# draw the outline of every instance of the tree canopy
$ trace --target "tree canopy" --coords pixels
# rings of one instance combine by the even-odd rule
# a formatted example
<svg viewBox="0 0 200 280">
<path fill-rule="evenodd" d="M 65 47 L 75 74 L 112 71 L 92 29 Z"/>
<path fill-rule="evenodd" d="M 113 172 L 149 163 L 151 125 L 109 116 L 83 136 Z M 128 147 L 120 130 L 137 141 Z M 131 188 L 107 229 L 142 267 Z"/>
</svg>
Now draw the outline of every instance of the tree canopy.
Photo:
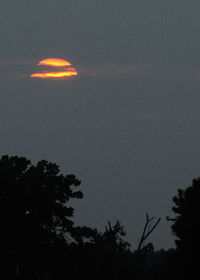
<svg viewBox="0 0 200 280">
<path fill-rule="evenodd" d="M 21 245 L 27 243 L 35 244 L 44 243 L 52 243 L 60 240 L 67 242 L 67 238 L 73 237 L 75 230 L 71 217 L 73 216 L 73 208 L 67 205 L 69 200 L 75 198 L 82 198 L 82 192 L 75 189 L 82 183 L 73 175 L 64 175 L 59 173 L 59 167 L 55 164 L 43 160 L 34 165 L 29 160 L 24 157 L 12 156 L 2 156 L 0 162 L 0 218 L 2 227 L 0 233 L 1 242 L 9 244 L 16 244 Z"/>
<path fill-rule="evenodd" d="M 112 226 L 110 222 L 103 233 L 85 226 L 75 226 L 72 219 L 73 217 L 74 209 L 69 205 L 69 201 L 74 198 L 81 199 L 83 195 L 79 188 L 81 182 L 73 175 L 61 175 L 58 165 L 42 160 L 34 165 L 26 157 L 10 156 L 6 155 L 1 157 L 0 162 L 0 218 L 1 222 L 0 239 L 0 252 L 1 256 L 4 260 L 4 267 L 7 274 L 13 266 L 13 271 L 18 270 L 21 277 L 25 279 L 30 278 L 30 272 L 37 272 L 45 267 L 54 267 L 54 270 L 57 274 L 64 275 L 67 262 L 68 266 L 68 275 L 77 275 L 81 276 L 74 265 L 78 263 L 79 267 L 89 273 L 92 269 L 94 273 L 96 268 L 105 265 L 104 274 L 108 266 L 110 271 L 114 271 L 116 262 L 122 254 L 128 252 L 129 248 L 129 243 L 123 240 L 125 232 L 119 221 Z M 94 264 L 94 270 L 88 265 L 88 261 Z M 79 258 L 84 255 L 85 260 Z"/>
<path fill-rule="evenodd" d="M 192 185 L 188 187 L 184 190 L 180 189 L 178 190 L 178 194 L 173 199 L 175 205 L 173 208 L 173 210 L 177 215 L 172 226 L 172 230 L 177 237 L 176 244 L 178 249 L 182 250 L 191 251 L 195 251 L 200 249 L 200 238 L 199 240 L 200 232 L 200 215 L 199 217 L 200 209 L 200 178 L 192 180 Z"/>
</svg>

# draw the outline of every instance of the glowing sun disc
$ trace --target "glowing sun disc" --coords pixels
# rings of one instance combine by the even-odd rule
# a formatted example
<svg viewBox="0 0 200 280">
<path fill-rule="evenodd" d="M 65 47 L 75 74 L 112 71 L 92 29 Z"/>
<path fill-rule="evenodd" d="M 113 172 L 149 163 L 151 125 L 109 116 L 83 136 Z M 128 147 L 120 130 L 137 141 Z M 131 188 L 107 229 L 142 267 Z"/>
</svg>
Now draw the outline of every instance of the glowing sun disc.
<svg viewBox="0 0 200 280">
<path fill-rule="evenodd" d="M 40 78 L 44 79 L 49 78 L 68 78 L 78 76 L 78 73 L 74 67 L 71 66 L 73 65 L 69 62 L 63 59 L 55 58 L 46 58 L 48 59 L 41 60 L 37 65 L 42 66 L 40 65 L 48 66 L 52 66 L 54 67 L 54 71 L 45 71 L 34 73 L 29 76 L 32 78 Z M 66 67 L 67 66 L 69 67 Z"/>
<path fill-rule="evenodd" d="M 55 58 L 48 58 L 46 59 L 45 59 L 39 62 L 37 65 L 45 65 L 57 67 L 60 66 L 71 66 L 71 63 L 63 59 Z"/>
</svg>

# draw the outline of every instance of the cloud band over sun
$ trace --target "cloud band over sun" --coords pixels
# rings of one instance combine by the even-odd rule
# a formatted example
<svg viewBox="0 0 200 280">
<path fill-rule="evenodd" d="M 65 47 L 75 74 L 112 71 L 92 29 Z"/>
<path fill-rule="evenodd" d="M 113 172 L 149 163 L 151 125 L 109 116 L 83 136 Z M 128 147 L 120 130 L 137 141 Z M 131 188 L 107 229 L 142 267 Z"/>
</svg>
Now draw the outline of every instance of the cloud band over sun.
<svg viewBox="0 0 200 280">
<path fill-rule="evenodd" d="M 69 78 L 73 77 L 78 76 L 78 73 L 74 67 L 71 66 L 73 65 L 69 62 L 63 59 L 55 58 L 48 58 L 41 61 L 36 65 L 41 66 L 49 66 L 54 67 L 54 71 L 47 71 L 45 70 L 41 72 L 34 73 L 29 76 L 32 78 L 39 78 L 43 79 L 50 78 Z M 55 71 L 55 68 L 57 68 L 57 71 Z"/>
<path fill-rule="evenodd" d="M 190 82 L 195 81 L 200 81 L 200 72 L 196 69 L 191 69 L 193 68 L 186 69 L 171 67 L 164 65 L 156 65 L 134 64 L 130 65 L 122 64 L 112 64 L 90 65 L 83 65 L 79 64 L 78 70 L 68 61 L 63 59 L 57 58 L 49 58 L 36 62 L 32 59 L 0 59 L 0 65 L 1 79 L 3 78 L 7 79 L 8 78 L 28 78 L 26 77 L 45 79 L 61 79 L 66 80 L 78 77 L 85 78 L 109 78 L 114 77 L 121 78 L 125 76 L 130 78 L 139 77 L 153 77 L 159 79 L 173 80 L 182 81 L 186 81 Z"/>
</svg>

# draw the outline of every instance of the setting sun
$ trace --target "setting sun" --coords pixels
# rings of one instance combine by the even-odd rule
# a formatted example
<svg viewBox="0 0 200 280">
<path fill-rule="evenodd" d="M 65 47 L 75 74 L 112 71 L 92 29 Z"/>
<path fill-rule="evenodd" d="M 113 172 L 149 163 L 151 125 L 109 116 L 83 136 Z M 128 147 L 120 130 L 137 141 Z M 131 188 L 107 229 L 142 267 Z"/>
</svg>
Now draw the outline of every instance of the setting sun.
<svg viewBox="0 0 200 280">
<path fill-rule="evenodd" d="M 58 67 L 59 66 L 71 66 L 71 63 L 63 59 L 55 58 L 48 58 L 46 59 L 45 59 L 39 62 L 37 65 L 45 65 Z"/>
<path fill-rule="evenodd" d="M 74 67 L 69 67 L 72 66 L 73 65 L 69 62 L 63 59 L 55 58 L 49 58 L 42 60 L 36 65 L 41 66 L 49 66 L 54 67 L 54 71 L 47 70 L 45 71 L 34 73 L 29 76 L 32 78 L 40 78 L 44 79 L 49 78 L 68 78 L 78 76 L 78 73 Z M 66 67 L 67 65 L 68 67 Z M 56 70 L 58 71 L 55 71 Z"/>
</svg>

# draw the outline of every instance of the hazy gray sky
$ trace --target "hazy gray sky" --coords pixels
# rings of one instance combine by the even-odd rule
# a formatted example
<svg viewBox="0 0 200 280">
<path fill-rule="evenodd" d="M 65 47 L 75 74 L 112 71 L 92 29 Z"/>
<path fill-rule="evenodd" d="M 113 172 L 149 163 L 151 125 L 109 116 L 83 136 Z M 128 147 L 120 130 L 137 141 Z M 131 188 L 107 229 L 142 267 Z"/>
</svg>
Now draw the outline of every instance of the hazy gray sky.
<svg viewBox="0 0 200 280">
<path fill-rule="evenodd" d="M 0 92 L 1 96 L 0 109 L 0 154 L 19 155 L 26 156 L 34 162 L 45 159 L 59 164 L 62 172 L 75 174 L 81 180 L 84 199 L 75 203 L 75 220 L 79 223 L 97 227 L 101 230 L 108 220 L 114 221 L 119 218 L 127 231 L 127 238 L 135 249 L 144 224 L 146 212 L 154 216 L 163 218 L 159 227 L 152 235 L 149 241 L 153 241 L 156 248 L 170 248 L 173 244 L 170 226 L 165 220 L 165 216 L 171 215 L 172 198 L 180 187 L 187 187 L 194 177 L 200 176 L 200 152 L 199 148 L 200 128 L 200 73 L 199 60 L 200 38 L 200 2 L 191 0 L 156 1 L 152 0 L 113 0 L 25 1 L 7 0 L 0 4 Z M 58 57 L 68 60 L 76 67 L 80 74 L 76 79 L 64 81 L 29 79 L 29 75 L 37 69 L 36 62 L 49 57 Z"/>
</svg>

